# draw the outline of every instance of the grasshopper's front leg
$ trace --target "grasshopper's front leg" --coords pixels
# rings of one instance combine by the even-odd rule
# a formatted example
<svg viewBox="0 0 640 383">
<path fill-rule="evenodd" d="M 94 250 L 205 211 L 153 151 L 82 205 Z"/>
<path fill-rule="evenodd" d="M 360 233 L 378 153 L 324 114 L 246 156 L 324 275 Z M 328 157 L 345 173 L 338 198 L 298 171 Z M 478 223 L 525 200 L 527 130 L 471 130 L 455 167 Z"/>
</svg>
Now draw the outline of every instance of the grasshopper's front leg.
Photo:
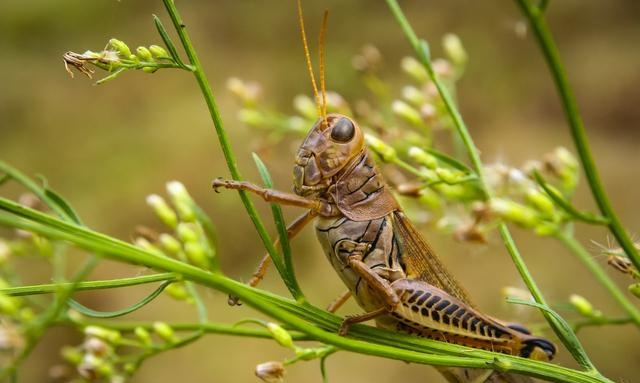
<svg viewBox="0 0 640 383">
<path fill-rule="evenodd" d="M 335 205 L 319 198 L 313 199 L 300 196 L 296 194 L 284 192 L 272 189 L 269 189 L 244 181 L 227 180 L 219 178 L 213 180 L 212 186 L 215 191 L 222 187 L 227 189 L 242 190 L 250 192 L 260 196 L 263 200 L 284 205 L 295 206 L 308 209 L 315 214 L 326 217 L 331 217 L 340 214 Z"/>
</svg>

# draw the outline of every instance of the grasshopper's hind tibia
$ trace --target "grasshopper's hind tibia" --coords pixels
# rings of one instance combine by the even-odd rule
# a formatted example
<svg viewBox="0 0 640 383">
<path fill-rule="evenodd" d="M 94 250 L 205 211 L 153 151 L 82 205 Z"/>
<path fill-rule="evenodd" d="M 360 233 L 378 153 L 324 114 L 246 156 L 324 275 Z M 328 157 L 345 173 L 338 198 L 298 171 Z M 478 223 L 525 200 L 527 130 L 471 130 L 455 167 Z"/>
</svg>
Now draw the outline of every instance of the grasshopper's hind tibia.
<svg viewBox="0 0 640 383">
<path fill-rule="evenodd" d="M 514 325 L 510 327 L 488 316 L 481 313 L 442 290 L 421 281 L 405 279 L 394 281 L 391 286 L 400 300 L 400 305 L 390 315 L 397 321 L 396 325 L 398 330 L 429 338 L 487 350 L 539 360 L 547 361 L 552 359 L 556 350 L 555 346 L 546 339 L 528 334 L 526 329 L 521 326 Z"/>
<path fill-rule="evenodd" d="M 352 297 L 352 293 L 350 290 L 346 290 L 339 296 L 335 299 L 327 306 L 326 310 L 331 313 L 334 313 L 341 307 Z"/>
</svg>

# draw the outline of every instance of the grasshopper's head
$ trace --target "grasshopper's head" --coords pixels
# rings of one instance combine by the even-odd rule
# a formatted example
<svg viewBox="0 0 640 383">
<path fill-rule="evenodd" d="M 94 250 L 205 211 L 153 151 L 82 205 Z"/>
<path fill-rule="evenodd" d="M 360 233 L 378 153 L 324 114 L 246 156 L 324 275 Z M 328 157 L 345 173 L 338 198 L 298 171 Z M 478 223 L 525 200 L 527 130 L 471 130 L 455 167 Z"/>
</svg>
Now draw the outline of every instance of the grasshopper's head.
<svg viewBox="0 0 640 383">
<path fill-rule="evenodd" d="M 348 117 L 338 114 L 329 114 L 324 118 L 320 118 L 314 125 L 297 152 L 294 169 L 294 189 L 296 194 L 303 196 L 316 196 L 323 193 L 334 182 L 332 178 L 351 163 L 365 148 L 364 135 L 356 123 Z"/>
</svg>

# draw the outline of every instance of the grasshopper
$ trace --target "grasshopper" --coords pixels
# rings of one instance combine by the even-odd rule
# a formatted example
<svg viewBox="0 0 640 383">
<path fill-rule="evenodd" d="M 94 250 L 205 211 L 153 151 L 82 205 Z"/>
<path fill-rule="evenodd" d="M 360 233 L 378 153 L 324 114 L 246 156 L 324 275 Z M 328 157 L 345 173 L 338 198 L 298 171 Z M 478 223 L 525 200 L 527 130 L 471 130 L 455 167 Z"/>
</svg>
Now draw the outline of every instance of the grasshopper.
<svg viewBox="0 0 640 383">
<path fill-rule="evenodd" d="M 317 237 L 330 263 L 348 288 L 348 292 L 329 311 L 335 311 L 351 294 L 363 310 L 363 314 L 345 317 L 339 332 L 345 336 L 352 324 L 373 320 L 382 328 L 461 345 L 539 360 L 548 361 L 555 355 L 556 348 L 550 341 L 530 334 L 527 329 L 519 325 L 505 323 L 480 312 L 472 303 L 466 291 L 439 259 L 426 241 L 403 212 L 366 146 L 363 132 L 355 121 L 347 116 L 338 114 L 326 114 L 325 103 L 320 104 L 309 56 L 299 3 L 299 17 L 307 61 L 321 117 L 317 120 L 297 151 L 293 170 L 295 194 L 264 188 L 247 182 L 218 179 L 213 181 L 213 189 L 224 188 L 253 192 L 269 202 L 306 208 L 307 212 L 289 227 L 289 235 L 293 236 L 308 222 L 314 219 Z M 489 371 L 454 368 L 444 368 L 440 371 L 451 382 L 529 382 L 529 378 Z M 267 261 L 263 260 L 251 283 L 255 285 L 266 269 Z M 322 75 L 321 80 L 324 100 L 324 81 Z M 326 12 L 322 30 L 326 24 Z"/>
</svg>

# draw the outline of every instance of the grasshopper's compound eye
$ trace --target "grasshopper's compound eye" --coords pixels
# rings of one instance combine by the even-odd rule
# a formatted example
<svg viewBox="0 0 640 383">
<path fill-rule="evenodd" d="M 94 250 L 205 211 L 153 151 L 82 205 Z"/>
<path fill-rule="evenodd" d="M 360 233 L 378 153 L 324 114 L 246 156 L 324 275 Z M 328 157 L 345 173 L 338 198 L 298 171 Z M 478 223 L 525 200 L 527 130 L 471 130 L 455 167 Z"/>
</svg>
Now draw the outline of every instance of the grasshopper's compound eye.
<svg viewBox="0 0 640 383">
<path fill-rule="evenodd" d="M 348 118 L 342 117 L 337 120 L 332 126 L 331 137 L 335 142 L 345 143 L 350 141 L 354 137 L 355 133 L 355 128 L 352 122 Z"/>
</svg>

